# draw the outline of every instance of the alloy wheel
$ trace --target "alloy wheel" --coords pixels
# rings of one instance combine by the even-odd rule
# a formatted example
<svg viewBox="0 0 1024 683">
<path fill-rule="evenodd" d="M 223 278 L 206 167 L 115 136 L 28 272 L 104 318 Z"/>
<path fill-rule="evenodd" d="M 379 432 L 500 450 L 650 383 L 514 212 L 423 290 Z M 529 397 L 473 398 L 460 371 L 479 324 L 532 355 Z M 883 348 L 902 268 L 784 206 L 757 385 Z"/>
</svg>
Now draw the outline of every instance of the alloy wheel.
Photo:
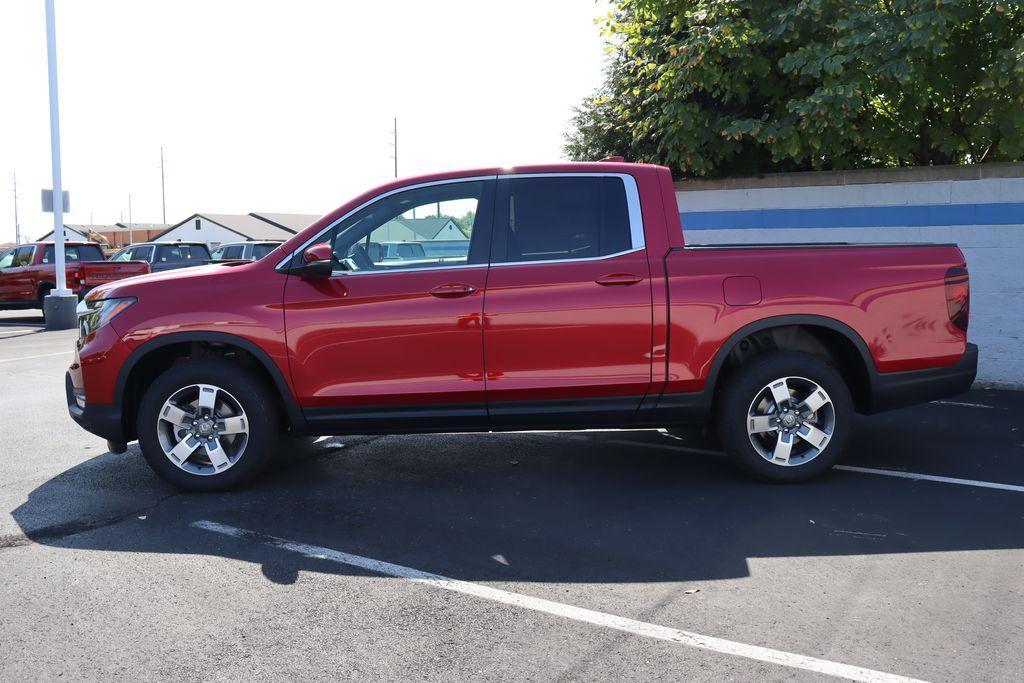
<svg viewBox="0 0 1024 683">
<path fill-rule="evenodd" d="M 157 436 L 165 456 L 177 467 L 192 474 L 206 476 L 221 473 L 236 464 L 244 453 L 249 437 L 249 422 L 241 403 L 225 389 L 209 384 L 194 384 L 179 389 L 166 400 L 160 410 L 157 422 Z"/>
<path fill-rule="evenodd" d="M 748 409 L 746 428 L 750 442 L 761 457 L 777 466 L 799 466 L 811 461 L 823 452 L 828 445 L 836 426 L 836 412 L 831 399 L 822 386 L 804 377 L 787 376 L 777 379 L 766 385 L 756 394 Z"/>
</svg>

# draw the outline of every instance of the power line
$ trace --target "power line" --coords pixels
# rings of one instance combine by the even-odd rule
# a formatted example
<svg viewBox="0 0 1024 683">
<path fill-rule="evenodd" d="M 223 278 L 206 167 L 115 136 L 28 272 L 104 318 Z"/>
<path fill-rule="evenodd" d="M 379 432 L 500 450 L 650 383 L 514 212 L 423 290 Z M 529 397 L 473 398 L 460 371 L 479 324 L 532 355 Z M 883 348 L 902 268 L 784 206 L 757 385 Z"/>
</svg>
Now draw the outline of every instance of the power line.
<svg viewBox="0 0 1024 683">
<path fill-rule="evenodd" d="M 392 143 L 393 149 L 393 154 L 392 158 L 394 162 L 394 177 L 398 179 L 398 155 L 397 132 L 397 116 L 393 120 L 393 139 Z"/>
</svg>

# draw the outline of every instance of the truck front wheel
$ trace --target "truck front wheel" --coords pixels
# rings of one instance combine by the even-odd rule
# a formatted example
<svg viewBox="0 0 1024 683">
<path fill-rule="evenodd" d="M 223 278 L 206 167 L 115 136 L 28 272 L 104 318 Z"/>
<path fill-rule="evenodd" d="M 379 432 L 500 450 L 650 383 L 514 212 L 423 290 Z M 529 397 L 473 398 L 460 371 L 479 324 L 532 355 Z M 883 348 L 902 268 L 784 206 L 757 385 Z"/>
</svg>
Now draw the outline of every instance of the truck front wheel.
<svg viewBox="0 0 1024 683">
<path fill-rule="evenodd" d="M 852 397 L 842 377 L 834 368 L 818 358 L 798 352 L 774 351 L 756 357 L 738 368 L 725 384 L 719 405 L 718 428 L 720 439 L 727 453 L 737 465 L 758 479 L 774 482 L 795 482 L 808 480 L 830 469 L 842 456 L 851 427 L 853 416 Z"/>
<path fill-rule="evenodd" d="M 195 359 L 176 364 L 161 374 L 145 392 L 139 406 L 137 428 L 141 450 L 147 462 L 158 475 L 178 487 L 194 491 L 226 490 L 243 485 L 261 472 L 272 458 L 278 438 L 279 418 L 270 391 L 260 379 L 231 361 L 218 359 Z"/>
</svg>

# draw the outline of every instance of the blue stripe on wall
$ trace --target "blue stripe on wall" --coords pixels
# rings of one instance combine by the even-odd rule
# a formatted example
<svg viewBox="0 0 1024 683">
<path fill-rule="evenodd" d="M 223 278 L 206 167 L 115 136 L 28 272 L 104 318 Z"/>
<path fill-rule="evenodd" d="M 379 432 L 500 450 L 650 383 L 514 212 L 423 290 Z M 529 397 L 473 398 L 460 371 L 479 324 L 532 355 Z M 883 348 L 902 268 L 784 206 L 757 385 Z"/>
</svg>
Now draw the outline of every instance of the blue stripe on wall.
<svg viewBox="0 0 1024 683">
<path fill-rule="evenodd" d="M 916 227 L 931 226 L 1024 224 L 1024 202 L 977 204 L 903 205 L 868 207 L 825 208 L 680 212 L 683 228 L 688 230 L 870 227 Z"/>
</svg>

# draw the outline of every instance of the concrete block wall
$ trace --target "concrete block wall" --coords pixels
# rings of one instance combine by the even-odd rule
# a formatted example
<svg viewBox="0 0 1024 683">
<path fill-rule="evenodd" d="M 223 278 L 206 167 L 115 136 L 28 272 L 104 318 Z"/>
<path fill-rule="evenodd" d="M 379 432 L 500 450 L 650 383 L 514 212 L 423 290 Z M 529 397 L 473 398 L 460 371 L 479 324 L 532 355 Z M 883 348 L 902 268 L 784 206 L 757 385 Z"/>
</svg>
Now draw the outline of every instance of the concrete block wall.
<svg viewBox="0 0 1024 683">
<path fill-rule="evenodd" d="M 979 383 L 1024 390 L 1024 164 L 993 164 L 970 167 L 941 167 L 843 172 L 777 174 L 756 178 L 715 181 L 684 181 L 676 184 L 677 200 L 688 244 L 780 242 L 955 242 L 964 250 L 971 276 L 972 306 L 969 339 L 980 345 Z"/>
</svg>

